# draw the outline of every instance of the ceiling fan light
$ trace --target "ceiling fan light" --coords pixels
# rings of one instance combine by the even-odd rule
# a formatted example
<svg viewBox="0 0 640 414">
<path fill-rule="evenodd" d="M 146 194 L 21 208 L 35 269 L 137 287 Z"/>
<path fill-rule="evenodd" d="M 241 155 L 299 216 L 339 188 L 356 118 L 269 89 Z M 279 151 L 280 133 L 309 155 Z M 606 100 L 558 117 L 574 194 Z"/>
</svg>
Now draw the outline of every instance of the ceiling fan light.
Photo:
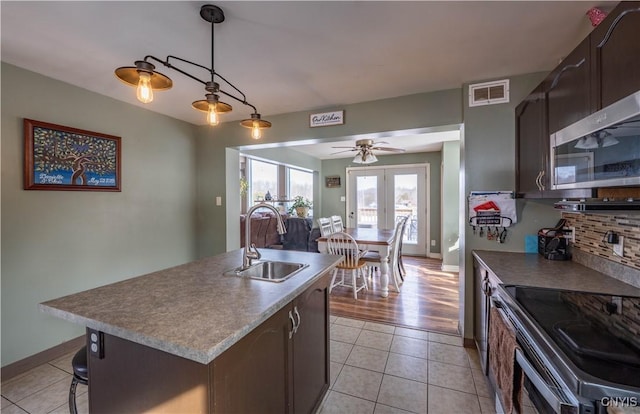
<svg viewBox="0 0 640 414">
<path fill-rule="evenodd" d="M 590 135 L 587 137 L 581 137 L 575 145 L 574 148 L 581 149 L 593 149 L 598 148 L 598 144 L 597 140 L 594 136 Z"/>
<path fill-rule="evenodd" d="M 602 147 L 606 147 L 613 146 L 619 143 L 619 140 L 612 136 L 607 136 L 603 138 L 601 145 Z"/>
</svg>

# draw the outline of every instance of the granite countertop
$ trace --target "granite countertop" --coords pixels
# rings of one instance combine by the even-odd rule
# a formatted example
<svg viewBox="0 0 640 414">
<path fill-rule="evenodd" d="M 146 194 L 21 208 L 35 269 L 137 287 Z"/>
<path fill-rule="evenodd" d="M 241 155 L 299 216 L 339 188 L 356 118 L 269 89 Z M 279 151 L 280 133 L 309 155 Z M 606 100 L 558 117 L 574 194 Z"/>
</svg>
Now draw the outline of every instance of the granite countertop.
<svg viewBox="0 0 640 414">
<path fill-rule="evenodd" d="M 474 250 L 473 255 L 479 262 L 490 270 L 504 285 L 515 285 L 583 291 L 621 296 L 640 296 L 640 289 L 582 265 L 573 261 L 556 261 L 544 259 L 540 254 L 478 250 Z"/>
<path fill-rule="evenodd" d="M 223 274 L 226 270 L 234 269 L 242 263 L 242 249 L 211 257 L 45 302 L 38 306 L 44 312 L 116 336 L 201 363 L 207 364 L 313 284 L 324 272 L 338 264 L 342 257 L 315 253 L 261 249 L 262 259 L 304 263 L 310 266 L 282 282 L 263 281 Z"/>
</svg>

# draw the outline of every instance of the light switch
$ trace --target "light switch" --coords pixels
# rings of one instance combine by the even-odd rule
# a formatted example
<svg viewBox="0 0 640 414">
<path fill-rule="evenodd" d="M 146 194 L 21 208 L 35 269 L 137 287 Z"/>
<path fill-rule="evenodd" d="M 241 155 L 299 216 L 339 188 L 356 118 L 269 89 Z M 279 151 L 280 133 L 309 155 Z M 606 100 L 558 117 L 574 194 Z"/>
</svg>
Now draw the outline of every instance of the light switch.
<svg viewBox="0 0 640 414">
<path fill-rule="evenodd" d="M 222 204 L 222 197 L 220 196 L 216 196 L 216 206 L 221 206 Z"/>
<path fill-rule="evenodd" d="M 346 198 L 345 196 L 341 196 L 340 199 L 341 202 L 346 202 Z"/>
</svg>

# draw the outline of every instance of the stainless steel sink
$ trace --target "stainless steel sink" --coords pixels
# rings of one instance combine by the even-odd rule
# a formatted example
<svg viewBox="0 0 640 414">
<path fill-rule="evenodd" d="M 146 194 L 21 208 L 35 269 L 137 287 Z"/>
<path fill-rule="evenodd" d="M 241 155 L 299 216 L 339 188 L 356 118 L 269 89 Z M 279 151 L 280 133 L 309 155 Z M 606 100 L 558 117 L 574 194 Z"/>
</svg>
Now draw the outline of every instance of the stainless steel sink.
<svg viewBox="0 0 640 414">
<path fill-rule="evenodd" d="M 224 273 L 231 274 L 241 277 L 245 277 L 260 280 L 275 282 L 281 282 L 286 280 L 310 265 L 306 264 L 290 262 L 272 261 L 259 261 L 252 264 L 248 269 L 242 269 L 238 268 Z"/>
</svg>

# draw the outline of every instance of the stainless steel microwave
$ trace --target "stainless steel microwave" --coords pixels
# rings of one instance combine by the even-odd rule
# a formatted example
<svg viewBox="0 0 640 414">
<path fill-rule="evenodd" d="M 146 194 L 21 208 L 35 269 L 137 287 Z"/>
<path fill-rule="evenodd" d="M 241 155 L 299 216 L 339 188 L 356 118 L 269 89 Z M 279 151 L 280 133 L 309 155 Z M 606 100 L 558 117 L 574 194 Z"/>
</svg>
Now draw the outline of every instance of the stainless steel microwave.
<svg viewBox="0 0 640 414">
<path fill-rule="evenodd" d="M 551 184 L 552 189 L 568 189 L 640 185 L 640 91 L 639 91 L 563 129 L 550 135 Z"/>
</svg>

